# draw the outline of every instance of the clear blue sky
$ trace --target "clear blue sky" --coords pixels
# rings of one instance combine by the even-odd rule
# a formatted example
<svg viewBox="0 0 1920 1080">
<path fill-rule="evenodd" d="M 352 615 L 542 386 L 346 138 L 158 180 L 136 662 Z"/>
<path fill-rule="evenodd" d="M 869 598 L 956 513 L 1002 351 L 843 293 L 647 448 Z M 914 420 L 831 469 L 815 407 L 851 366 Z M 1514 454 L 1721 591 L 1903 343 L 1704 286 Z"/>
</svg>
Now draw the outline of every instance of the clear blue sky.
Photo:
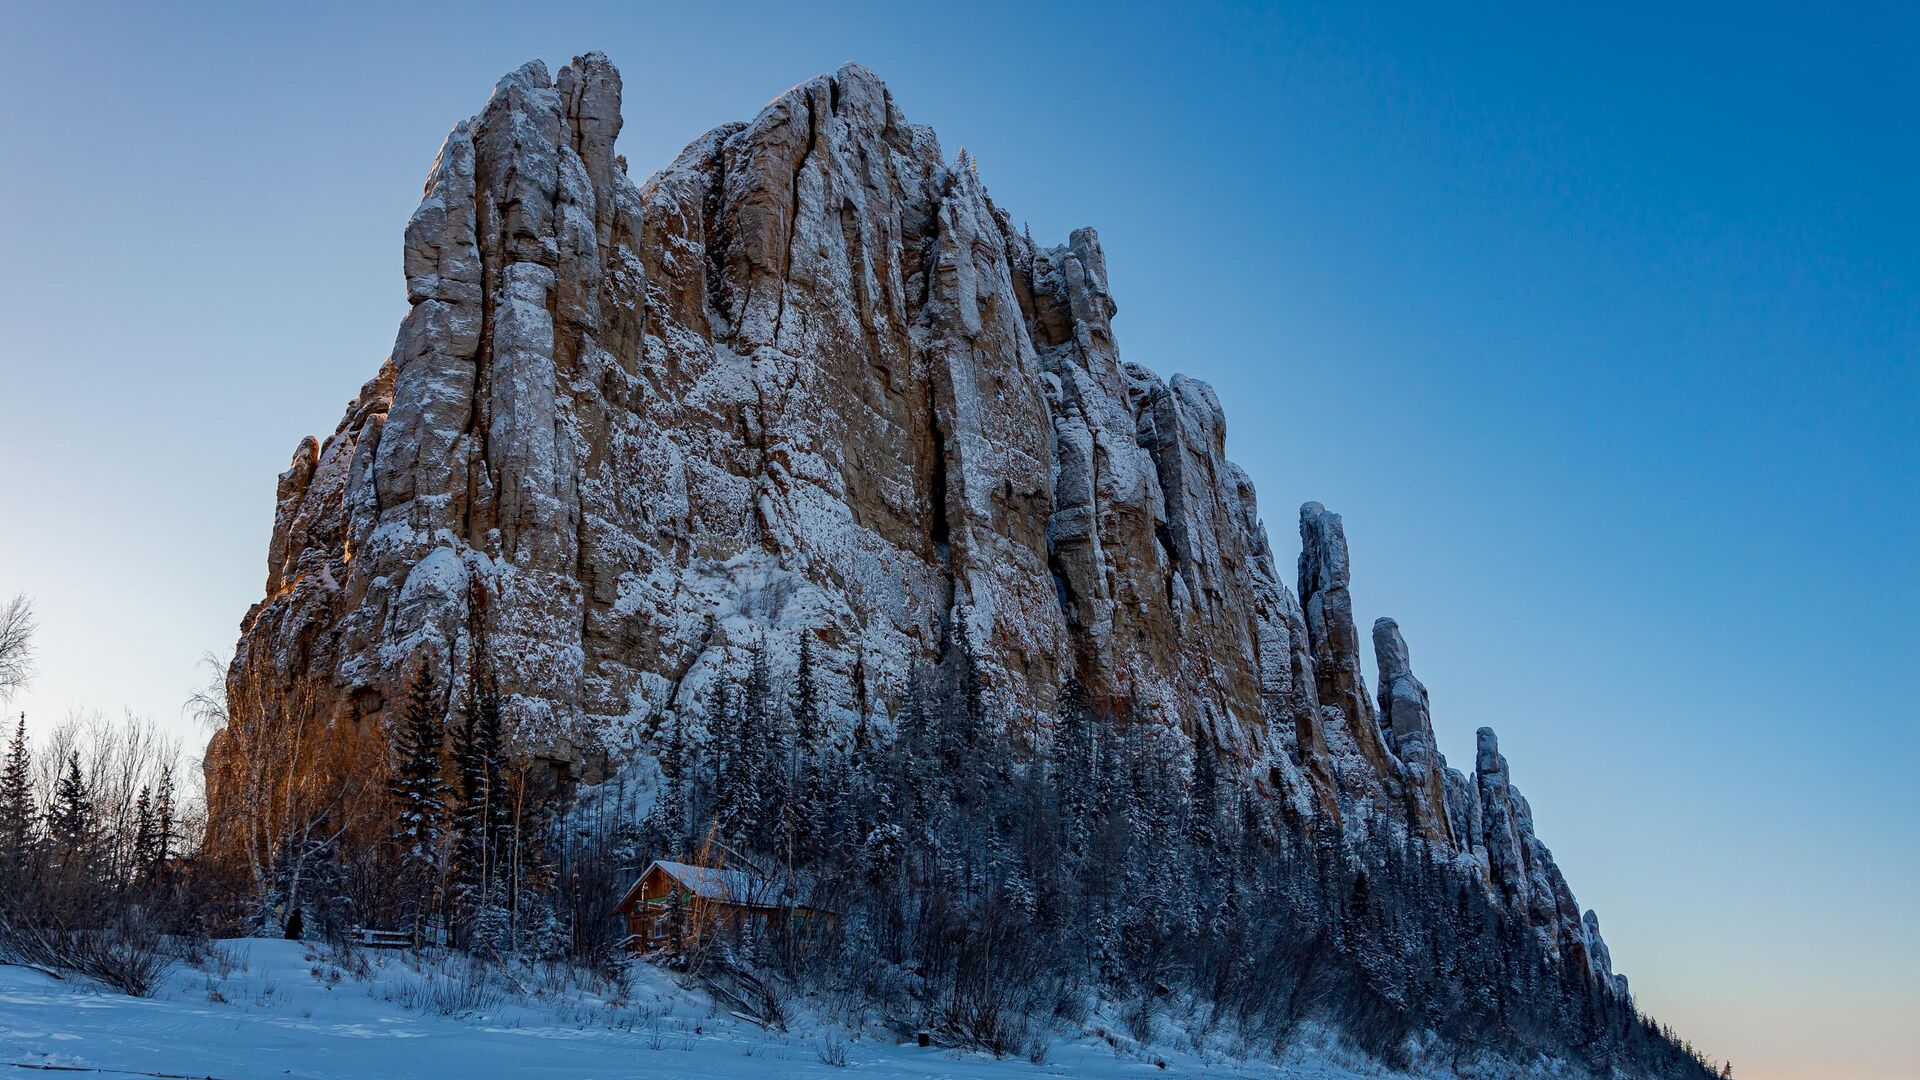
<svg viewBox="0 0 1920 1080">
<path fill-rule="evenodd" d="M 790 84 L 855 58 L 886 77 L 909 116 L 976 154 L 993 196 L 1044 240 L 1095 224 L 1107 247 L 1126 357 L 1213 381 L 1228 407 L 1231 451 L 1254 477 L 1282 560 L 1296 552 L 1295 507 L 1315 498 L 1346 514 L 1361 617 L 1397 616 L 1431 693 L 1443 751 L 1469 766 L 1474 728 L 1493 724 L 1582 903 L 1595 907 L 1644 1004 L 1749 1078 L 1920 1075 L 1920 631 L 1920 21 L 1895 6 L 1655 6 L 1580 16 L 1553 9 L 1198 9 L 1154 17 L 1037 5 L 668 8 L 459 4 L 431 14 L 294 4 L 179 12 L 12 4 L 0 42 L 0 207 L 0 592 L 35 595 L 44 621 L 42 680 L 21 701 L 41 728 L 75 707 L 131 709 L 175 723 L 203 650 L 226 650 L 262 585 L 274 479 L 302 434 L 327 431 L 388 350 L 404 307 L 399 236 L 439 140 L 519 62 L 604 48 L 627 76 L 625 153 L 641 176 L 709 126 L 747 116 Z"/>
</svg>

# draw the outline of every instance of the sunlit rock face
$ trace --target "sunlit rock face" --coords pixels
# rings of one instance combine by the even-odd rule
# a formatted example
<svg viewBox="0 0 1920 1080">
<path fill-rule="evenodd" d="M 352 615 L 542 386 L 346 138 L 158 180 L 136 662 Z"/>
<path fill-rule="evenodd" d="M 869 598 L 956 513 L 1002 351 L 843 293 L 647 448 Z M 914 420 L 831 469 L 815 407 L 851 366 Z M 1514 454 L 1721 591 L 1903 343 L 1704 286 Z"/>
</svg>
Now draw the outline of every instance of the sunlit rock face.
<svg viewBox="0 0 1920 1080">
<path fill-rule="evenodd" d="M 1040 733 L 1069 677 L 1114 722 L 1164 724 L 1209 741 L 1300 820 L 1392 823 L 1479 867 L 1549 938 L 1597 950 L 1487 735 L 1473 779 L 1446 768 L 1397 624 L 1375 625 L 1380 712 L 1365 689 L 1342 521 L 1315 502 L 1302 508 L 1298 598 L 1279 574 L 1248 476 L 1225 458 L 1226 416 L 1210 386 L 1120 359 L 1104 251 L 1090 228 L 1042 249 L 992 202 L 971 159 L 945 157 L 932 131 L 908 124 L 881 81 L 855 64 L 787 91 L 749 122 L 716 127 L 638 185 L 613 147 L 623 124 L 619 73 L 597 52 L 550 73 L 535 61 L 501 79 L 483 110 L 447 136 L 405 234 L 403 266 L 410 305 L 391 355 L 326 440 L 303 439 L 280 482 L 264 599 L 247 614 L 229 684 L 235 700 L 294 688 L 332 724 L 378 732 L 417 664 L 432 664 L 459 693 L 478 647 L 499 675 L 519 746 L 589 780 L 645 753 L 661 718 L 703 700 L 715 676 L 763 652 L 777 682 L 791 676 L 800 635 L 809 635 L 836 721 L 891 718 L 911 672 L 935 668 L 965 642 L 993 709 L 1020 731 Z"/>
<path fill-rule="evenodd" d="M 536 62 L 502 79 L 484 110 L 448 136 L 405 237 L 404 266 L 411 305 L 389 362 L 330 440 L 303 442 L 281 484 L 266 598 L 247 619 L 241 661 L 324 676 L 338 717 L 362 722 L 382 716 L 414 662 L 430 655 L 457 681 L 475 628 L 483 629 L 523 740 L 575 764 L 635 749 L 657 717 L 698 697 L 719 669 L 764 646 L 777 676 L 791 666 L 798 634 L 814 633 L 840 718 L 890 714 L 913 667 L 932 668 L 965 633 L 996 706 L 1005 715 L 1046 715 L 1069 674 L 1107 714 L 1178 726 L 1254 762 L 1268 752 L 1264 704 L 1294 679 L 1299 607 L 1279 579 L 1246 475 L 1224 458 L 1225 417 L 1210 387 L 1119 360 L 1103 252 L 1091 229 L 1043 250 L 1010 225 L 965 155 L 949 161 L 931 131 L 908 124 L 877 77 L 854 65 L 789 90 L 749 123 L 718 127 L 638 186 L 612 148 L 621 126 L 619 74 L 594 53 L 550 75 Z"/>
</svg>

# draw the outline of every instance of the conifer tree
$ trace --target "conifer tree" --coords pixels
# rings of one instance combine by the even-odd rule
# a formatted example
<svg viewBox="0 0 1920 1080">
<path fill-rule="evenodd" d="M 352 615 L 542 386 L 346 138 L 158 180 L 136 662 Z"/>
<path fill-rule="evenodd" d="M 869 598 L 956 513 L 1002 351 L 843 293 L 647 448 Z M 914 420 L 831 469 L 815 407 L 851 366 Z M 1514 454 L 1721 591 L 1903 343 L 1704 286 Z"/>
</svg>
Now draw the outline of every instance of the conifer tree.
<svg viewBox="0 0 1920 1080">
<path fill-rule="evenodd" d="M 1059 796 L 1063 847 L 1070 858 L 1078 859 L 1085 854 L 1096 807 L 1096 794 L 1094 790 L 1094 751 L 1092 721 L 1084 688 L 1076 678 L 1069 678 L 1056 695 L 1054 739 L 1050 747 L 1050 775 Z"/>
<path fill-rule="evenodd" d="M 710 729 L 715 732 L 715 774 L 713 816 L 719 842 L 737 851 L 745 850 L 758 830 L 760 818 L 759 794 L 761 777 L 757 775 L 761 708 L 752 701 L 752 679 L 736 696 L 729 678 L 723 674 L 715 683 Z"/>
<path fill-rule="evenodd" d="M 1190 840 L 1197 853 L 1211 854 L 1218 844 L 1220 822 L 1218 762 L 1211 734 L 1203 730 L 1195 732 L 1193 769 L 1190 786 L 1191 816 L 1189 827 Z"/>
<path fill-rule="evenodd" d="M 4 769 L 0 771 L 0 873 L 17 874 L 23 871 L 28 862 L 35 834 L 36 810 L 34 805 L 31 777 L 31 757 L 27 741 L 24 714 L 19 720 L 7 750 Z"/>
<path fill-rule="evenodd" d="M 810 866 L 830 839 L 834 797 L 829 788 L 828 766 L 833 750 L 823 742 L 820 694 L 814 660 L 811 629 L 800 634 L 795 684 L 793 735 L 788 768 L 790 783 L 784 818 L 789 864 Z"/>
<path fill-rule="evenodd" d="M 740 838 L 743 848 L 774 848 L 780 824 L 787 819 L 788 774 L 785 767 L 788 757 L 788 737 L 779 721 L 773 697 L 772 677 L 764 643 L 759 643 L 752 651 L 740 714 L 743 724 L 741 746 L 748 798 L 744 832 Z"/>
<path fill-rule="evenodd" d="M 175 788 L 171 764 L 162 765 L 154 806 L 154 818 L 152 859 L 149 870 L 149 877 L 157 879 L 165 875 L 168 860 L 172 858 L 176 824 Z"/>
<path fill-rule="evenodd" d="M 503 702 L 495 672 L 487 628 L 488 592 L 477 577 L 470 585 L 468 636 L 468 676 L 459 719 L 452 727 L 455 809 L 450 822 L 454 834 L 452 875 L 455 894 L 468 912 L 503 896 L 505 858 L 511 846 L 516 806 L 511 787 L 503 726 Z"/>
<path fill-rule="evenodd" d="M 956 692 L 948 696 L 949 704 L 942 726 L 942 762 L 955 767 L 971 759 L 971 751 L 979 745 L 986 733 L 986 707 L 977 657 L 967 620 L 957 611 L 953 628 L 954 656 L 953 680 Z"/>
<path fill-rule="evenodd" d="M 470 689 L 458 719 L 452 726 L 451 744 L 454 775 L 453 792 L 455 803 L 450 822 L 454 835 L 451 872 L 454 888 L 464 902 L 471 903 L 484 892 L 485 848 L 485 786 L 484 770 L 476 745 L 477 732 Z"/>
<path fill-rule="evenodd" d="M 866 711 L 862 709 L 856 717 L 851 736 L 851 750 L 859 758 L 868 759 L 873 750 L 873 732 Z"/>
<path fill-rule="evenodd" d="M 486 824 L 494 863 L 499 863 L 501 852 L 512 823 L 514 804 L 509 782 L 510 776 L 503 724 L 503 701 L 489 659 L 483 657 L 475 685 L 480 687 L 475 716 L 478 723 L 475 744 L 486 792 L 485 809 Z"/>
<path fill-rule="evenodd" d="M 847 853 L 858 859 L 874 827 L 883 824 L 893 827 L 893 784 L 880 774 L 881 748 L 875 745 L 875 735 L 866 713 L 863 709 L 856 715 L 849 748 L 842 768 L 836 770 L 833 797 L 837 805 L 833 824 L 821 837 L 823 850 L 828 854 Z"/>
<path fill-rule="evenodd" d="M 154 856 L 155 838 L 155 819 L 150 787 L 143 785 L 138 792 L 135 805 L 135 831 L 125 876 L 129 881 L 142 882 L 149 878 L 151 869 L 156 861 Z"/>
<path fill-rule="evenodd" d="M 407 697 L 397 733 L 396 760 L 388 792 L 395 808 L 394 843 L 400 854 L 405 905 L 418 941 L 427 912 L 432 906 L 438 867 L 439 840 L 446 821 L 446 788 L 442 764 L 443 725 L 438 687 L 430 657 L 423 657 L 409 683 Z"/>
<path fill-rule="evenodd" d="M 461 723 L 456 726 L 454 744 L 459 808 L 455 819 L 455 884 L 469 907 L 492 895 L 501 867 L 503 845 L 511 827 L 513 808 L 508 786 L 501 722 L 501 701 L 483 639 L 475 637 L 469 665 L 469 676 Z"/>
<path fill-rule="evenodd" d="M 58 865 L 67 872 L 89 872 L 95 859 L 96 817 L 91 793 L 81 769 L 78 751 L 70 751 L 65 767 L 56 786 L 55 797 L 48 816 L 48 831 Z"/>
<path fill-rule="evenodd" d="M 723 665 L 713 678 L 703 720 L 706 738 L 700 765 L 694 772 L 705 780 L 707 799 L 699 808 L 702 816 L 695 824 L 702 829 L 709 823 L 717 828 L 737 818 L 738 754 L 734 748 L 739 736 L 730 673 Z M 731 842 L 731 837 L 722 837 L 723 842 Z"/>
<path fill-rule="evenodd" d="M 445 786 L 441 763 L 442 728 L 437 686 L 430 660 L 422 660 L 409 683 L 407 699 L 397 734 L 397 759 L 389 790 L 396 809 L 395 839 L 404 860 L 417 869 L 430 865 L 445 812 Z"/>
<path fill-rule="evenodd" d="M 659 765 L 663 779 L 671 784 L 685 785 L 689 765 L 687 741 L 682 720 L 678 711 L 666 714 L 661 726 L 664 731 L 664 744 L 658 756 Z"/>
<path fill-rule="evenodd" d="M 800 633 L 795 683 L 794 728 L 797 756 L 804 758 L 815 749 L 820 739 L 821 703 L 812 645 L 813 634 L 810 629 Z"/>
<path fill-rule="evenodd" d="M 1231 903 L 1231 863 L 1229 859 L 1221 801 L 1218 757 L 1212 733 L 1202 728 L 1195 733 L 1194 756 L 1189 796 L 1188 847 L 1192 866 L 1191 875 L 1196 884 L 1193 894 L 1200 915 L 1209 925 L 1220 926 L 1224 918 L 1223 909 Z"/>
<path fill-rule="evenodd" d="M 923 672 L 917 664 L 909 668 L 886 779 L 898 796 L 894 806 L 902 828 L 916 840 L 913 850 L 923 856 L 930 851 L 925 843 L 935 807 L 940 801 L 939 787 L 947 777 L 932 765 L 933 743 L 931 711 L 926 695 Z"/>
<path fill-rule="evenodd" d="M 662 725 L 664 737 L 658 760 L 662 781 L 661 788 L 641 827 L 641 838 L 649 850 L 671 856 L 681 854 L 693 801 L 691 771 L 682 720 L 677 712 L 668 715 Z"/>
</svg>

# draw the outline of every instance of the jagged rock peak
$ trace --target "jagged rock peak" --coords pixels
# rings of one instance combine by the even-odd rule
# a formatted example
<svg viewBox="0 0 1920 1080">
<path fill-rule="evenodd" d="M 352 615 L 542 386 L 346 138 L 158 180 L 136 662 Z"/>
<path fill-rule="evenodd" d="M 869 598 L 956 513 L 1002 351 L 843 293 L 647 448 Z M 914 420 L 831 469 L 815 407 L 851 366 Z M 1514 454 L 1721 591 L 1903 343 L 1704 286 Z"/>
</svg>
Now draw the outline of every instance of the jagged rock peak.
<svg viewBox="0 0 1920 1080">
<path fill-rule="evenodd" d="M 1601 935 L 1597 913 L 1590 909 L 1583 914 L 1582 925 L 1590 964 L 1596 975 L 1609 984 L 1624 997 L 1629 991 L 1627 976 L 1613 972 L 1610 951 Z"/>
<path fill-rule="evenodd" d="M 1397 808 L 1404 803 L 1403 769 L 1382 734 L 1365 686 L 1359 638 L 1352 607 L 1348 548 L 1341 517 L 1317 502 L 1308 502 L 1300 508 L 1301 552 L 1298 561 L 1298 579 L 1319 699 L 1336 757 L 1350 763 L 1340 770 L 1343 793 L 1349 802 Z"/>
<path fill-rule="evenodd" d="M 932 132 L 907 123 L 881 80 L 856 63 L 790 88 L 749 121 L 715 128 L 637 186 L 614 151 L 621 125 L 619 72 L 593 52 L 550 74 L 534 60 L 501 79 L 481 112 L 449 133 L 405 236 L 408 311 L 389 361 L 330 439 L 306 444 L 281 484 L 266 596 L 245 622 L 235 676 L 257 668 L 313 683 L 332 714 L 364 726 L 382 720 L 415 656 L 432 654 L 457 684 L 475 647 L 492 655 L 521 737 L 559 762 L 593 771 L 644 746 L 664 715 L 691 710 L 717 675 L 764 646 L 777 678 L 790 670 L 797 635 L 813 632 L 836 716 L 889 714 L 912 667 L 936 665 L 963 623 L 996 709 L 1047 715 L 1058 686 L 1075 674 L 1101 709 L 1205 733 L 1245 764 L 1269 758 L 1269 703 L 1304 754 L 1299 790 L 1331 807 L 1300 607 L 1276 573 L 1249 479 L 1225 458 L 1225 415 L 1211 388 L 1192 378 L 1164 380 L 1118 356 L 1104 254 L 1091 228 L 1052 248 L 1032 244 L 992 202 L 970 157 L 948 164 Z"/>
<path fill-rule="evenodd" d="M 1587 923 L 1550 851 L 1536 834 L 1531 806 L 1512 781 L 1508 763 L 1500 751 L 1496 734 L 1489 726 L 1477 729 L 1475 783 L 1487 866 L 1493 888 L 1519 913 L 1523 915 L 1556 955 L 1568 951 L 1599 969 L 1604 957 L 1606 976 L 1611 977 L 1611 962 L 1599 933 L 1597 918 Z"/>
</svg>

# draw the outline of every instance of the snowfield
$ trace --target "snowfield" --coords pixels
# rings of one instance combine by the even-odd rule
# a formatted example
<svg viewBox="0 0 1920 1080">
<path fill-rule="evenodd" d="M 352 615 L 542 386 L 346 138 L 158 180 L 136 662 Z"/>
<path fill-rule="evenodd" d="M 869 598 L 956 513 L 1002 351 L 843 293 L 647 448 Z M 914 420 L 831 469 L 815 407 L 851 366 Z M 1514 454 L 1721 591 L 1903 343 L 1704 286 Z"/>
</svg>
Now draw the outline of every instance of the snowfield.
<svg viewBox="0 0 1920 1080">
<path fill-rule="evenodd" d="M 178 965 L 151 999 L 131 998 L 78 979 L 59 979 L 27 967 L 0 964 L 0 1066 L 116 1076 L 164 1076 L 241 1080 L 264 1078 L 448 1077 L 469 1080 L 496 1077 L 843 1077 L 964 1078 L 1208 1076 L 1236 1075 L 1327 1080 L 1396 1076 L 1336 1050 L 1282 1062 L 1243 1061 L 1222 1050 L 1139 1047 L 1121 1034 L 1055 1040 L 1042 1063 L 898 1043 L 884 1032 L 857 1032 L 796 1007 L 789 1032 L 772 1032 L 728 1012 L 649 965 L 635 963 L 624 1001 L 612 987 L 591 990 L 528 970 L 476 990 L 462 975 L 464 960 L 422 964 L 396 952 L 340 955 L 304 942 L 241 939 L 219 943 L 199 966 Z"/>
</svg>

